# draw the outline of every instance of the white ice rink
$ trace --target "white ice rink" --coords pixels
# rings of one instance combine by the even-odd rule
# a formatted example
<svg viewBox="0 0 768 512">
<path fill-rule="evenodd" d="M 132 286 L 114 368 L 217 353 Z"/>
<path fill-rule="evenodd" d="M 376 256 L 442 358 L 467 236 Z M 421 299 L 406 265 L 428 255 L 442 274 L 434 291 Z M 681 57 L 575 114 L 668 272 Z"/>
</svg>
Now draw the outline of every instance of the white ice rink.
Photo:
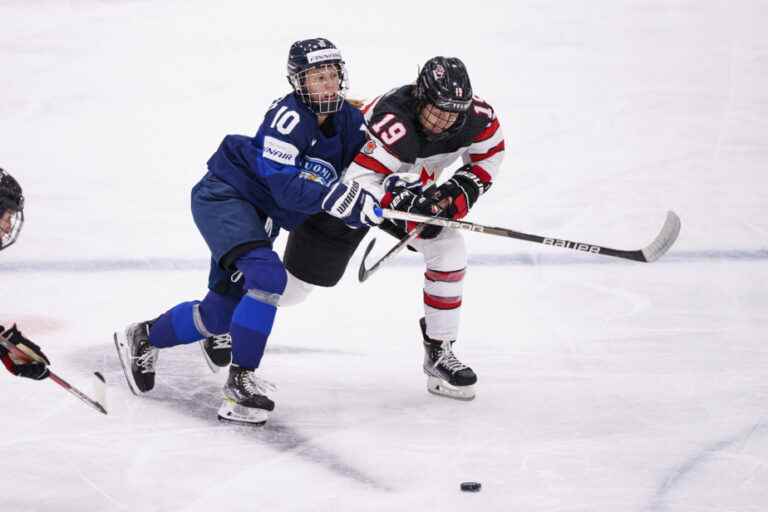
<svg viewBox="0 0 768 512">
<path fill-rule="evenodd" d="M 18 322 L 22 331 L 43 347 L 59 374 L 90 393 L 92 371 L 102 371 L 107 379 L 109 416 L 94 412 L 50 382 L 33 382 L 0 373 L 0 512 L 192 511 L 280 511 L 761 512 L 768 509 L 768 3 L 760 0 L 615 0 L 484 2 L 341 2 L 0 0 L 0 164 L 19 178 L 27 199 L 27 220 L 18 244 L 0 253 L 0 322 Z M 360 250 L 339 287 L 319 291 L 301 306 L 280 310 L 261 373 L 277 385 L 275 413 L 265 428 L 234 427 L 215 420 L 225 373 L 211 374 L 195 345 L 161 351 L 156 390 L 140 398 L 129 393 L 112 345 L 111 332 L 205 293 L 208 255 L 189 213 L 189 191 L 225 133 L 254 133 L 269 102 L 290 90 L 284 76 L 287 49 L 294 40 L 324 35 L 340 46 L 352 74 L 352 97 L 367 98 L 414 79 L 418 65 L 435 54 L 459 55 L 468 66 L 476 92 L 497 108 L 508 147 L 500 178 L 471 214 L 469 220 L 631 250 L 650 242 L 671 208 L 684 222 L 680 238 L 667 256 L 653 265 L 625 262 L 479 234 L 466 234 L 472 264 L 467 274 L 462 329 L 455 351 L 479 373 L 478 398 L 468 404 L 429 395 L 420 368 L 421 265 L 408 253 L 361 285 L 356 278 Z M 459 483 L 470 479 L 483 482 L 480 494 L 460 493 Z M 377 255 L 393 242 L 381 236 Z"/>
</svg>

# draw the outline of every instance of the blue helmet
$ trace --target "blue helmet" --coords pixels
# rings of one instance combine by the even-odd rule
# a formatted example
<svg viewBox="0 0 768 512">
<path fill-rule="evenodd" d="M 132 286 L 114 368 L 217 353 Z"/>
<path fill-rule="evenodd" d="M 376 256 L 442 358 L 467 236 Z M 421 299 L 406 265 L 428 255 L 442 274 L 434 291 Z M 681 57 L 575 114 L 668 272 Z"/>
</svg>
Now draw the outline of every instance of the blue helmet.
<svg viewBox="0 0 768 512">
<path fill-rule="evenodd" d="M 329 114 L 337 112 L 341 109 L 348 87 L 348 76 L 345 65 L 340 52 L 333 43 L 324 38 L 314 38 L 294 42 L 289 51 L 287 66 L 287 79 L 300 99 L 314 112 L 318 114 Z M 339 82 L 339 92 L 331 99 L 324 98 L 309 93 L 306 84 L 306 73 L 313 68 L 321 68 L 329 65 L 334 67 L 338 74 Z"/>
</svg>

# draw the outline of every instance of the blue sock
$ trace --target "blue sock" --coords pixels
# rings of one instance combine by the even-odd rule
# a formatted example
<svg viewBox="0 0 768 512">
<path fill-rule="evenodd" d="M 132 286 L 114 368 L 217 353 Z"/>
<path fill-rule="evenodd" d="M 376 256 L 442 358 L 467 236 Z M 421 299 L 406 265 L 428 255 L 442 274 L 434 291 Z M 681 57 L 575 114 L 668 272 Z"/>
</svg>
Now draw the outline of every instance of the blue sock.
<svg viewBox="0 0 768 512">
<path fill-rule="evenodd" d="M 193 315 L 194 307 L 200 302 L 196 301 L 180 303 L 165 313 L 152 324 L 149 335 L 150 344 L 159 348 L 165 348 L 183 344 L 192 343 L 206 337 L 198 331 L 195 325 Z"/>
<path fill-rule="evenodd" d="M 254 369 L 258 367 L 262 358 L 268 338 L 271 332 L 277 309 L 274 305 L 262 302 L 247 293 L 241 300 L 234 312 L 231 323 L 230 330 L 233 340 L 233 344 L 237 342 L 237 350 L 233 350 L 233 363 L 244 368 Z"/>
<path fill-rule="evenodd" d="M 235 308 L 230 327 L 232 338 L 232 349 L 233 363 L 245 368 L 254 369 L 258 367 L 264 352 L 267 340 L 271 332 L 275 317 L 277 303 L 287 284 L 287 276 L 284 266 L 275 252 L 268 248 L 257 248 L 244 255 L 236 261 L 236 266 L 244 275 L 246 293 Z"/>
</svg>

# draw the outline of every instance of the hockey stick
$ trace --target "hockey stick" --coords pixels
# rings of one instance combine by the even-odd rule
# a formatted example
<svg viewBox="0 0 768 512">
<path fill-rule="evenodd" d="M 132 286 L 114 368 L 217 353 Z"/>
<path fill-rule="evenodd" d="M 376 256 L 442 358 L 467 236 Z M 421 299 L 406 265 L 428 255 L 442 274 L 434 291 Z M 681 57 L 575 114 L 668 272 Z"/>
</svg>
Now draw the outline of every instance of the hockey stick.
<svg viewBox="0 0 768 512">
<path fill-rule="evenodd" d="M 107 412 L 103 405 L 89 397 L 57 375 L 49 369 L 49 378 L 54 382 L 79 399 L 100 412 L 106 415 Z M 25 352 L 12 343 L 0 337 L 0 344 L 12 354 L 21 360 L 30 360 L 45 363 L 37 355 L 32 352 Z M 100 374 L 96 373 L 97 378 L 104 382 L 103 378 Z"/>
<path fill-rule="evenodd" d="M 668 212 L 665 222 L 656 238 L 644 248 L 635 250 L 620 250 L 585 242 L 568 240 L 524 233 L 505 228 L 486 226 L 471 222 L 424 216 L 394 210 L 382 209 L 381 216 L 386 219 L 403 220 L 477 232 L 491 235 L 502 236 L 594 254 L 599 254 L 641 262 L 651 262 L 655 261 L 665 254 L 674 243 L 679 235 L 681 224 L 679 217 L 672 211 Z"/>
<path fill-rule="evenodd" d="M 411 242 L 416 239 L 426 226 L 426 224 L 419 224 L 384 255 L 369 268 L 365 268 L 365 261 L 375 244 L 376 239 L 371 240 L 364 253 L 358 272 L 359 281 L 363 282 L 375 272 L 384 264 L 392 259 L 398 254 Z M 446 201 L 441 201 L 438 205 L 438 209 L 434 215 L 439 215 L 448 204 Z M 375 208 L 374 211 L 377 216 L 382 217 L 384 211 L 380 208 Z"/>
<path fill-rule="evenodd" d="M 393 258 L 398 254 L 411 242 L 419 235 L 427 224 L 420 224 L 409 233 L 409 235 L 402 239 L 383 256 L 373 264 L 370 268 L 366 268 L 365 261 L 375 244 L 376 238 L 372 239 L 365 251 L 359 268 L 358 275 L 359 281 L 363 282 L 381 267 L 385 263 Z"/>
</svg>

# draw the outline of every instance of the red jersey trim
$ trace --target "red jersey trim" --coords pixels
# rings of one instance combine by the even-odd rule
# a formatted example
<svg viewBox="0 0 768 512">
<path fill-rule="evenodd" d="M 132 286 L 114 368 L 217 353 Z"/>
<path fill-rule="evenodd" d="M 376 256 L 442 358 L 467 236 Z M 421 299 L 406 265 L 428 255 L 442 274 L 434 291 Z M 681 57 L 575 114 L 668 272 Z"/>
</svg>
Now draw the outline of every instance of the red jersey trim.
<svg viewBox="0 0 768 512">
<path fill-rule="evenodd" d="M 365 168 L 376 172 L 380 174 L 388 175 L 392 173 L 392 171 L 382 164 L 379 161 L 372 157 L 359 153 L 354 157 L 354 162 L 361 166 Z"/>
<path fill-rule="evenodd" d="M 474 163 L 487 159 L 502 151 L 504 151 L 505 147 L 505 143 L 503 140 L 495 146 L 485 153 L 481 154 L 470 154 L 470 160 Z"/>
<path fill-rule="evenodd" d="M 482 142 L 489 139 L 495 134 L 498 129 L 500 125 L 498 119 L 494 119 L 488 127 L 487 127 L 474 138 L 473 137 L 473 142 L 477 143 Z"/>
</svg>

